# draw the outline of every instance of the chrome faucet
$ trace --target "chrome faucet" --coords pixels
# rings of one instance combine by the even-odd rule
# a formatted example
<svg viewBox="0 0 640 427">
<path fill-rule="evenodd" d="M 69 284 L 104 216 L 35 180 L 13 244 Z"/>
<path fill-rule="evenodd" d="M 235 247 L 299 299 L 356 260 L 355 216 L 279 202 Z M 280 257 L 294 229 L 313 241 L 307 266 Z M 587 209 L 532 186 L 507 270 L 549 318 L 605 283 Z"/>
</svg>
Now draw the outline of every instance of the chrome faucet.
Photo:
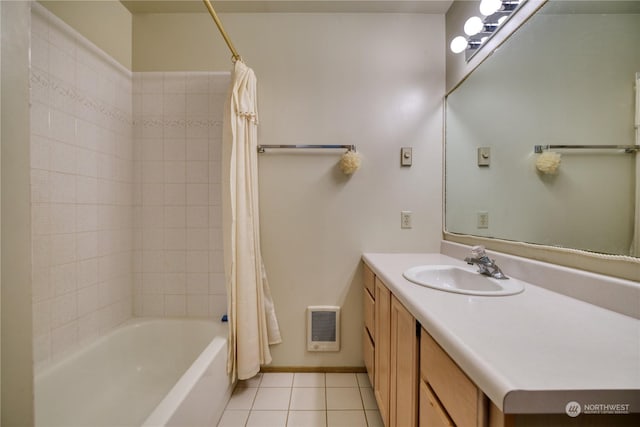
<svg viewBox="0 0 640 427">
<path fill-rule="evenodd" d="M 472 247 L 471 256 L 465 258 L 464 261 L 471 265 L 478 265 L 478 273 L 497 279 L 508 279 L 508 278 L 495 263 L 495 260 L 490 259 L 486 254 L 484 247 L 480 245 Z"/>
</svg>

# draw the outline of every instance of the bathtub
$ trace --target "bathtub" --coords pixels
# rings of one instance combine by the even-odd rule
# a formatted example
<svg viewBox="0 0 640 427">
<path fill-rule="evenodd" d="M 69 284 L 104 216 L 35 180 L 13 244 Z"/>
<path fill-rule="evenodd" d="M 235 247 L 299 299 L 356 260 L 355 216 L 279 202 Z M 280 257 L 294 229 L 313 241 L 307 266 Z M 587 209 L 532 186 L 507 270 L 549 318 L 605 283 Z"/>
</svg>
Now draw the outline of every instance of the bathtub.
<svg viewBox="0 0 640 427">
<path fill-rule="evenodd" d="M 233 386 L 226 372 L 227 344 L 227 324 L 203 320 L 177 319 L 138 319 L 130 321 L 86 347 L 43 369 L 35 374 L 35 404 L 36 426 L 92 427 L 137 426 L 191 426 L 195 427 L 216 425 L 230 396 Z"/>
</svg>

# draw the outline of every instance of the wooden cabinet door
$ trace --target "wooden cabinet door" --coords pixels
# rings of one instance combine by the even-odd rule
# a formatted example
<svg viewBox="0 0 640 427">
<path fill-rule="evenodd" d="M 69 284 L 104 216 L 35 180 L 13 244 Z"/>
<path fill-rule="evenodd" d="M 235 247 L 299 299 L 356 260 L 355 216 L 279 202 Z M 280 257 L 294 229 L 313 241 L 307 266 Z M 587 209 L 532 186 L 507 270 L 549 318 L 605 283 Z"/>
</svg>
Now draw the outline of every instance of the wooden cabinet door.
<svg viewBox="0 0 640 427">
<path fill-rule="evenodd" d="M 424 381 L 420 381 L 420 422 L 419 427 L 455 427 L 455 425 L 444 409 L 442 407 L 430 388 Z"/>
<path fill-rule="evenodd" d="M 375 313 L 374 340 L 375 344 L 374 365 L 374 393 L 384 425 L 389 427 L 390 383 L 390 345 L 391 341 L 390 330 L 390 325 L 391 293 L 377 277 L 375 280 Z"/>
<path fill-rule="evenodd" d="M 419 374 L 418 337 L 416 331 L 416 320 L 406 308 L 392 295 L 391 300 L 391 349 L 390 372 L 391 376 L 390 383 L 390 427 L 417 427 L 418 407 L 418 384 Z"/>
</svg>

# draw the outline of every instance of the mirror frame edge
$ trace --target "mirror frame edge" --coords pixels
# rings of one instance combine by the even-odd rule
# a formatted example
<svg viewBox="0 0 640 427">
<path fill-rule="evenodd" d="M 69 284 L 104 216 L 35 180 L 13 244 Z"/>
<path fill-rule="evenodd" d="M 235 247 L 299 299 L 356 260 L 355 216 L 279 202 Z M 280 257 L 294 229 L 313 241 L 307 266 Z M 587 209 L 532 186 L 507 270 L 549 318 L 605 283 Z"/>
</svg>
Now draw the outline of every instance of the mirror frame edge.
<svg viewBox="0 0 640 427">
<path fill-rule="evenodd" d="M 532 17 L 546 4 L 548 0 L 529 0 L 505 25 L 501 32 L 491 39 L 484 48 L 484 52 L 478 52 L 468 63 L 462 58 L 463 65 L 456 67 L 452 76 L 447 75 L 446 94 L 443 100 L 444 117 L 443 136 L 443 160 L 445 164 L 443 168 L 443 229 L 442 234 L 443 240 L 474 246 L 480 244 L 491 250 L 563 266 L 634 281 L 640 281 L 640 259 L 629 256 L 600 254 L 581 250 L 485 237 L 453 233 L 446 230 L 446 154 L 445 148 L 446 140 L 446 99 L 448 95 L 467 79 L 474 70 L 487 59 L 516 31 Z M 451 53 L 447 52 L 448 59 Z"/>
</svg>

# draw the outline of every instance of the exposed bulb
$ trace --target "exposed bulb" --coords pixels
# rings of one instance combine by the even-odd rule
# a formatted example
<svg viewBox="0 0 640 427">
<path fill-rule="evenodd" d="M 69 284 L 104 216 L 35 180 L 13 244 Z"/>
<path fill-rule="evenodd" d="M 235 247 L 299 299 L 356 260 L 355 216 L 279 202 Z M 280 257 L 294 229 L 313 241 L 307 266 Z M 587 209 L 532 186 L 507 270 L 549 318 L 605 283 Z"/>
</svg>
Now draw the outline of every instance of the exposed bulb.
<svg viewBox="0 0 640 427">
<path fill-rule="evenodd" d="M 490 16 L 499 10 L 502 6 L 502 0 L 482 0 L 479 7 L 480 13 L 486 16 Z"/>
<path fill-rule="evenodd" d="M 472 16 L 466 21 L 464 25 L 464 31 L 467 35 L 472 36 L 477 34 L 483 30 L 484 26 L 482 19 L 476 16 Z"/>
<path fill-rule="evenodd" d="M 468 43 L 465 37 L 461 36 L 456 36 L 452 41 L 450 45 L 450 47 L 451 51 L 457 54 L 462 52 L 467 48 L 468 44 Z"/>
<path fill-rule="evenodd" d="M 502 24 L 507 18 L 506 14 L 505 16 L 500 17 L 497 21 L 498 26 L 502 25 Z"/>
</svg>

